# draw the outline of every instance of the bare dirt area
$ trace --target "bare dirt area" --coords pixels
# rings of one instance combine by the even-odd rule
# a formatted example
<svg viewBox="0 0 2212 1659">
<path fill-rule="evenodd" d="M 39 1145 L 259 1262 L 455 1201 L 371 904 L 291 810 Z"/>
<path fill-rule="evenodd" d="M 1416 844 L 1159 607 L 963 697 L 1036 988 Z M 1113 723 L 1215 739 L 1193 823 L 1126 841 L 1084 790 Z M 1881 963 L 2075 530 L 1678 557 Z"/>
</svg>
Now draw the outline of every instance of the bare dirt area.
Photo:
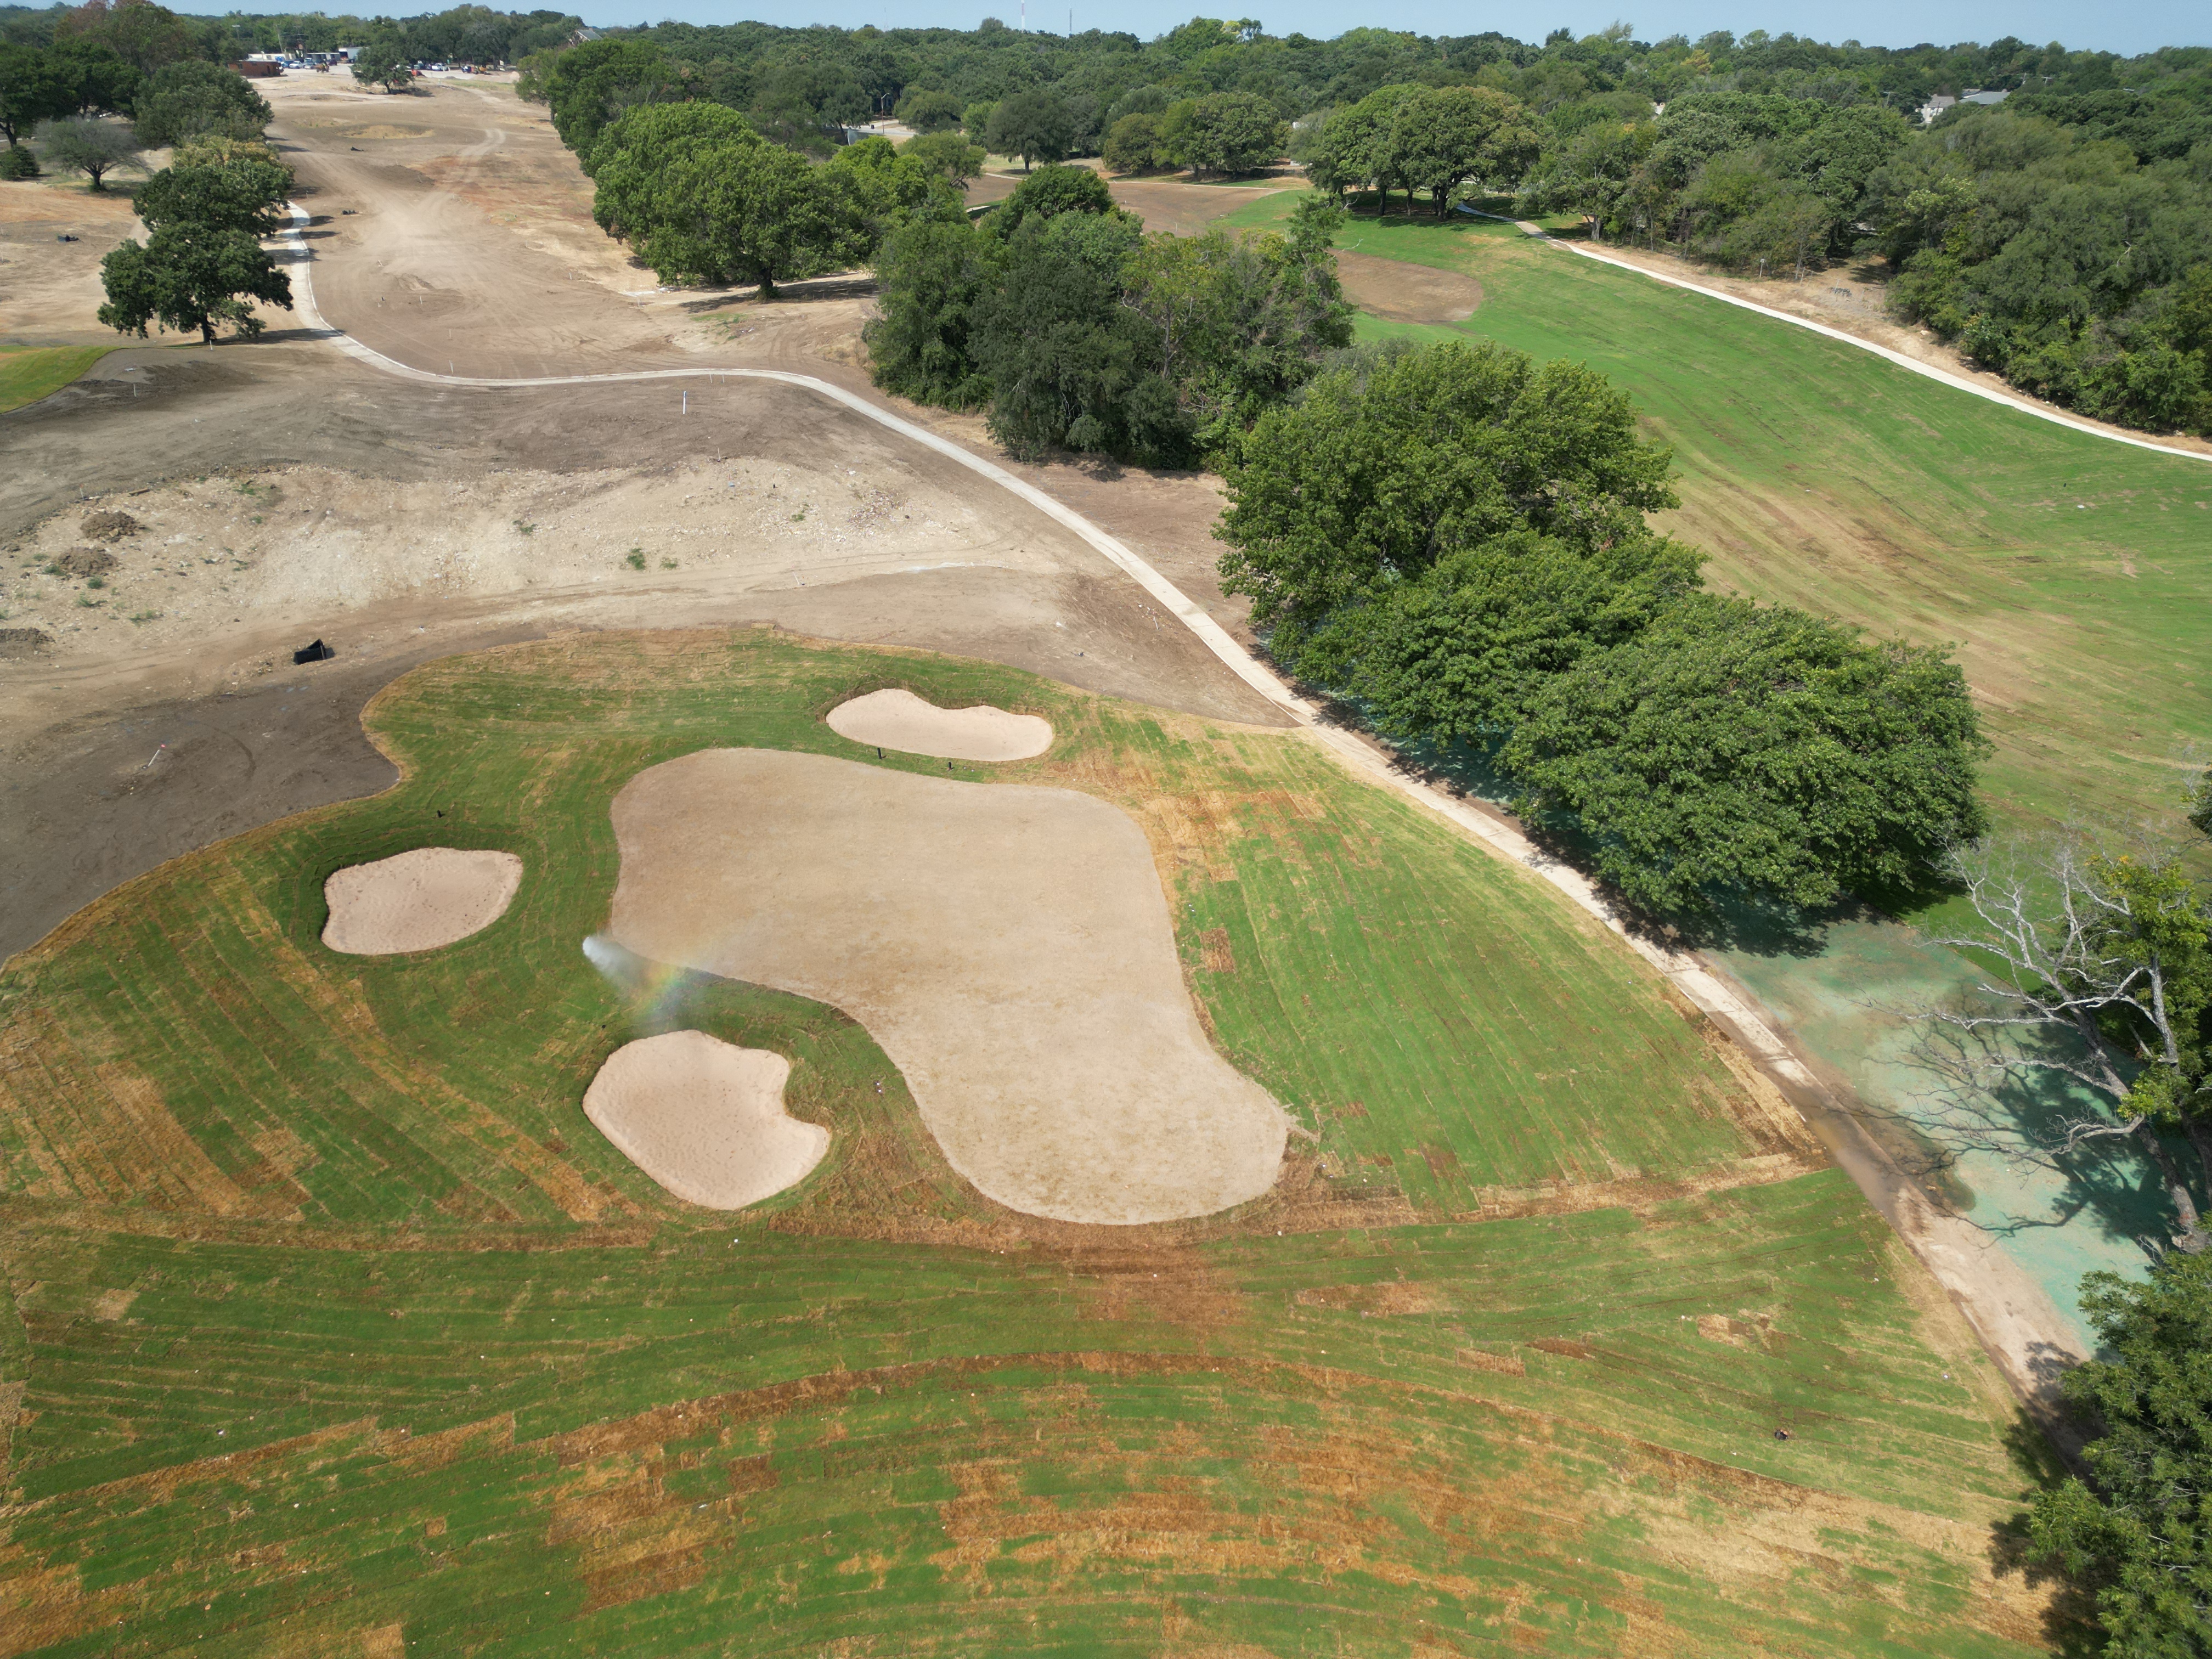
<svg viewBox="0 0 2212 1659">
<path fill-rule="evenodd" d="M 441 82 L 408 96 L 368 93 L 318 79 L 272 89 L 273 136 L 300 179 L 296 199 L 311 213 L 317 302 L 329 319 L 376 349 L 418 367 L 467 374 L 532 376 L 641 367 L 647 358 L 675 353 L 668 331 L 624 290 L 655 291 L 656 280 L 590 221 L 590 188 L 540 108 L 520 102 L 507 87 Z"/>
<path fill-rule="evenodd" d="M 981 704 L 957 710 L 939 708 L 901 688 L 875 691 L 839 705 L 825 719 L 835 732 L 855 743 L 943 758 L 991 763 L 1030 758 L 1046 752 L 1053 739 L 1052 727 L 1045 720 Z"/>
<path fill-rule="evenodd" d="M 1362 310 L 1386 320 L 1411 323 L 1443 323 L 1461 321 L 1473 315 L 1483 301 L 1480 283 L 1465 274 L 1340 250 L 1335 256 L 1345 296 Z"/>
<path fill-rule="evenodd" d="M 988 1197 L 1023 1213 L 1074 1223 L 1130 1224 L 1206 1216 L 1261 1195 L 1280 1169 L 1290 1121 L 1272 1097 L 1221 1060 L 1207 1042 L 1182 976 L 1165 899 L 1144 831 L 1111 805 L 1073 791 L 915 776 L 824 756 L 722 749 L 689 755 L 646 770 L 623 789 L 612 811 L 622 862 L 608 935 L 637 955 L 792 992 L 839 1006 L 865 1025 L 899 1070 L 950 1164 Z"/>
<path fill-rule="evenodd" d="M 525 870 L 520 857 L 501 851 L 423 848 L 334 872 L 324 884 L 329 915 L 321 939 L 328 948 L 344 954 L 380 956 L 438 949 L 478 933 L 502 916 L 520 887 Z"/>
<path fill-rule="evenodd" d="M 1115 203 L 1142 218 L 1146 230 L 1187 235 L 1200 233 L 1216 220 L 1268 193 L 1297 186 L 1297 181 L 1251 185 L 1200 185 L 1172 179 L 1107 178 Z M 1024 182 L 1021 173 L 987 172 L 967 184 L 966 198 L 971 208 L 1006 199 Z"/>
<path fill-rule="evenodd" d="M 982 656 L 1110 694 L 1259 724 L 1283 720 L 1087 546 L 999 489 L 811 393 L 752 380 L 677 390 L 651 384 L 496 391 L 428 387 L 383 375 L 310 343 L 275 340 L 206 352 L 118 351 L 63 392 L 0 418 L 0 441 L 16 465 L 0 470 L 0 609 L 35 609 L 45 621 L 20 629 L 46 641 L 0 659 L 1 952 L 22 948 L 93 896 L 169 857 L 281 815 L 388 785 L 392 772 L 359 733 L 361 704 L 405 668 L 442 654 L 570 629 L 773 622 L 806 634 Z M 81 544 L 84 514 L 119 506 L 149 528 L 108 545 L 118 562 L 101 590 L 45 574 L 46 557 Z M 942 506 L 925 545 L 909 520 L 884 497 Z M 295 669 L 290 651 L 321 635 L 337 659 Z M 769 361 L 845 374 L 777 346 Z M 756 315 L 811 314 L 796 305 L 739 307 Z"/>
<path fill-rule="evenodd" d="M 106 298 L 100 276 L 100 262 L 122 241 L 146 234 L 133 209 L 126 176 L 106 191 L 94 194 L 79 179 L 50 177 L 0 185 L 0 345 L 110 344 L 117 335 L 97 322 L 96 312 Z"/>
<path fill-rule="evenodd" d="M 782 1098 L 792 1066 L 783 1056 L 767 1050 L 737 1047 L 695 1030 L 679 1030 L 628 1043 L 607 1059 L 585 1094 L 584 1109 L 590 1121 L 615 1146 L 662 1187 L 684 1201 L 721 1211 L 740 1210 L 798 1184 L 823 1160 L 833 1138 L 825 1127 L 791 1117 Z"/>
</svg>

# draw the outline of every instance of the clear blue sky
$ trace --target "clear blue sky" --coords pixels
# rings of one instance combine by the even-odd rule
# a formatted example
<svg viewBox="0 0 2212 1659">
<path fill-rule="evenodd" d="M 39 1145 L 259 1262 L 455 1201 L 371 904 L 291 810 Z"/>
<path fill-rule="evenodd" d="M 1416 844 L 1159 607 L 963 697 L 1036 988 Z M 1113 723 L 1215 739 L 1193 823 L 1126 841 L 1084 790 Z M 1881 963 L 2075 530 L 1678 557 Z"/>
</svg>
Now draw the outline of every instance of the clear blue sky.
<svg viewBox="0 0 2212 1659">
<path fill-rule="evenodd" d="M 1813 4 L 1801 0 L 1686 0 L 1609 9 L 1582 0 L 1534 0 L 1534 3 L 1468 7 L 1439 0 L 1389 0 L 1347 5 L 1343 0 L 1293 0 L 1293 3 L 1255 5 L 1249 11 L 1207 7 L 1205 15 L 1258 15 L 1271 34 L 1297 31 L 1326 39 L 1355 25 L 1403 28 L 1426 34 L 1469 34 L 1492 28 L 1531 41 L 1561 26 L 1583 34 L 1624 17 L 1640 39 L 1655 40 L 1679 32 L 1693 38 L 1715 29 L 1792 31 L 1815 40 L 1894 46 L 2002 38 L 2136 54 L 2162 45 L 2212 45 L 2212 8 L 2200 0 L 2134 0 L 2095 5 L 2048 0 L 1876 0 L 1856 5 Z M 586 0 L 579 13 L 594 25 L 634 24 L 670 18 L 699 23 L 727 23 L 751 18 L 779 23 L 972 27 L 988 14 L 1016 24 L 1022 0 L 781 0 L 772 5 L 721 0 Z M 1127 30 L 1147 39 L 1200 11 L 1192 0 L 1146 0 L 1109 6 L 1076 2 L 1075 27 Z M 1059 33 L 1067 27 L 1067 0 L 1030 0 L 1031 28 Z"/>
</svg>

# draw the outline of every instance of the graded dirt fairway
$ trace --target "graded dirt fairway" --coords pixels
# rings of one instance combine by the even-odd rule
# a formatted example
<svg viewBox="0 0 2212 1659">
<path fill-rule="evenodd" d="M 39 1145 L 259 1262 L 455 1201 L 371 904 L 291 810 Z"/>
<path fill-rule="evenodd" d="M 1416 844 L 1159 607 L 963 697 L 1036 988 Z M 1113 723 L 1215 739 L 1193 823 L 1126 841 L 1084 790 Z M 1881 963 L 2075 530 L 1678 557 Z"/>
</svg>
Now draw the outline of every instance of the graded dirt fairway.
<svg viewBox="0 0 2212 1659">
<path fill-rule="evenodd" d="M 1509 225 L 1359 217 L 1346 221 L 1338 241 L 1352 256 L 1397 260 L 1480 280 L 1482 303 L 1451 335 L 1492 338 L 1541 358 L 1586 361 L 1632 397 L 1650 434 L 1674 446 L 1683 507 L 1665 526 L 1708 553 L 1716 585 L 1844 617 L 1879 635 L 1955 644 L 1997 754 L 1984 782 L 2001 822 L 2047 826 L 2084 810 L 2172 814 L 2187 758 L 2212 744 L 2212 462 L 2150 453 L 2060 427 L 1917 377 L 1853 347 L 1529 240 Z M 1240 209 L 1226 223 L 1265 224 L 1289 213 L 1295 198 L 1282 194 Z M 1402 331 L 1401 323 L 1364 323 L 1370 336 Z"/>
<path fill-rule="evenodd" d="M 2033 1483 L 2008 1401 L 1948 1304 L 1775 1096 L 1618 942 L 1535 881 L 1340 769 L 1307 738 L 1118 702 L 976 662 L 711 631 L 573 637 L 434 663 L 394 684 L 368 718 L 404 775 L 390 792 L 258 829 L 127 884 L 0 973 L 0 1644 L 8 1653 L 1022 1654 L 2014 1656 L 2047 1650 L 2046 1594 L 2008 1567 L 2002 1528 Z M 1267 1195 L 1203 1222 L 1103 1229 L 1027 1218 L 987 1200 L 939 1155 L 901 1075 L 859 1024 L 817 1001 L 695 973 L 602 974 L 577 947 L 605 921 L 622 871 L 611 804 L 647 768 L 710 749 L 782 750 L 949 789 L 1087 794 L 1139 826 L 1211 1042 L 1304 1126 Z M 811 1176 L 739 1217 L 701 1217 L 606 1143 L 581 1107 L 592 1077 L 625 1044 L 682 1029 L 788 1060 L 787 1111 L 833 1137 Z M 319 944 L 330 872 L 441 840 L 514 852 L 531 874 L 497 927 L 417 957 L 343 957 Z M 940 705 L 1036 709 L 1058 734 L 1049 754 L 945 782 L 943 762 L 863 750 L 828 730 L 829 708 L 890 684 Z"/>
</svg>

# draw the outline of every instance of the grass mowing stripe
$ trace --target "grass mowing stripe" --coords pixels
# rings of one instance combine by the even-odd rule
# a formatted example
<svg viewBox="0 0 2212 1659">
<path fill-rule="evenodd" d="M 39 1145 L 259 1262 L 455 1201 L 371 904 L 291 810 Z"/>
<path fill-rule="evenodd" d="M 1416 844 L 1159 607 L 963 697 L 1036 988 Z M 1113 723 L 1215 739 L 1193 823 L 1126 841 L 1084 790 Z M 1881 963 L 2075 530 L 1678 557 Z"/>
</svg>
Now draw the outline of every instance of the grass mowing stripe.
<svg viewBox="0 0 2212 1659">
<path fill-rule="evenodd" d="M 1 1246 L 25 1339 L 0 1577 L 26 1651 L 338 1649 L 391 1625 L 428 1651 L 1131 1651 L 1218 1641 L 1291 1654 L 1446 1650 L 2027 1653 L 2040 1643 L 2033 1594 L 1990 1576 L 1984 1539 L 2041 1471 L 2016 1461 L 2005 1406 L 1967 1333 L 1842 1176 L 1806 1148 L 1772 1154 L 1750 1086 L 1608 936 L 1303 743 L 1122 707 L 983 664 L 804 645 L 755 632 L 565 641 L 432 665 L 394 684 L 369 714 L 406 775 L 391 793 L 276 824 L 131 884 L 1 975 Z M 1193 986 L 1220 1042 L 1311 1122 L 1276 1193 L 1231 1216 L 1170 1229 L 1062 1231 L 1010 1221 L 951 1176 L 879 1048 L 837 1011 L 759 988 L 702 980 L 684 1019 L 793 1058 L 793 1109 L 833 1129 L 832 1154 L 801 1188 L 738 1218 L 678 1206 L 597 1141 L 575 1103 L 629 1018 L 574 947 L 602 921 L 616 873 L 607 803 L 637 769 L 707 744 L 772 744 L 875 763 L 818 721 L 837 700 L 884 684 L 1046 714 L 1060 742 L 998 778 L 1085 789 L 1131 813 L 1155 850 Z M 507 919 L 453 950 L 396 962 L 323 952 L 319 885 L 331 869 L 434 839 L 517 851 L 527 874 Z M 182 1142 L 222 1176 L 143 1184 Z M 133 957 L 188 994 L 136 986 Z"/>
</svg>

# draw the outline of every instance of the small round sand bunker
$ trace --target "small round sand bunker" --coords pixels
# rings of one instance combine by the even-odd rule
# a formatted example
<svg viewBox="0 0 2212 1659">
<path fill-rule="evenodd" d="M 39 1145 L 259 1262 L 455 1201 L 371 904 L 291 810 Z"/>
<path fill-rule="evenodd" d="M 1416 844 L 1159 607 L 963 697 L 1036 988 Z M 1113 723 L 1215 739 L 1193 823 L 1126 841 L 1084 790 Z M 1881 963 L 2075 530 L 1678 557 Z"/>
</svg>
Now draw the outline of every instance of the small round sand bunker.
<svg viewBox="0 0 2212 1659">
<path fill-rule="evenodd" d="M 348 954 L 388 955 L 443 947 L 481 931 L 503 915 L 518 890 L 523 873 L 523 861 L 514 854 L 497 851 L 427 848 L 337 871 L 325 884 L 329 915 L 322 937 L 327 947 Z"/>
<path fill-rule="evenodd" d="M 826 720 L 833 730 L 853 742 L 944 758 L 1000 763 L 1032 757 L 1046 751 L 1054 738 L 1050 724 L 1041 717 L 1018 714 L 986 704 L 956 710 L 941 708 L 903 689 L 883 690 L 848 701 L 830 712 Z"/>
<path fill-rule="evenodd" d="M 782 1056 L 769 1051 L 736 1047 L 696 1030 L 681 1030 L 629 1043 L 608 1058 L 585 1094 L 584 1109 L 590 1120 L 619 1151 L 674 1196 L 720 1211 L 741 1209 L 798 1183 L 822 1160 L 831 1140 L 828 1129 L 790 1117 L 781 1099 L 791 1066 Z"/>
</svg>

